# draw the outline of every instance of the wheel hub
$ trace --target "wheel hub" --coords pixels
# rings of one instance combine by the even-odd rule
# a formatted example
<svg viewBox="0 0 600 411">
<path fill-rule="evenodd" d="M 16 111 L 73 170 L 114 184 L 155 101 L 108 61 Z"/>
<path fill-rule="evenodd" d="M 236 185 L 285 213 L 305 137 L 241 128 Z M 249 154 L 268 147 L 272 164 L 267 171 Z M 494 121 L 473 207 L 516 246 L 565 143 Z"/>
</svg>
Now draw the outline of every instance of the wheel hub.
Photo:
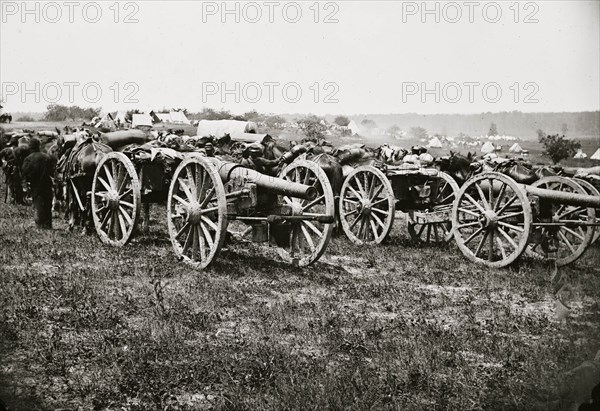
<svg viewBox="0 0 600 411">
<path fill-rule="evenodd" d="M 359 211 L 363 216 L 366 215 L 370 215 L 373 206 L 371 201 L 363 199 L 361 199 L 360 202 L 359 207 Z"/>
<path fill-rule="evenodd" d="M 198 224 L 201 220 L 202 214 L 203 216 L 203 211 L 199 203 L 192 203 L 188 209 L 188 222 L 192 223 L 193 224 Z"/>
<path fill-rule="evenodd" d="M 120 204 L 120 200 L 118 192 L 114 191 L 109 191 L 111 192 L 108 192 L 105 198 L 106 203 L 108 208 L 112 210 L 116 210 L 119 208 Z"/>
<path fill-rule="evenodd" d="M 497 214 L 493 211 L 491 210 L 487 210 L 481 215 L 480 220 L 481 224 L 486 228 L 490 229 L 493 228 L 497 227 L 499 219 Z"/>
</svg>

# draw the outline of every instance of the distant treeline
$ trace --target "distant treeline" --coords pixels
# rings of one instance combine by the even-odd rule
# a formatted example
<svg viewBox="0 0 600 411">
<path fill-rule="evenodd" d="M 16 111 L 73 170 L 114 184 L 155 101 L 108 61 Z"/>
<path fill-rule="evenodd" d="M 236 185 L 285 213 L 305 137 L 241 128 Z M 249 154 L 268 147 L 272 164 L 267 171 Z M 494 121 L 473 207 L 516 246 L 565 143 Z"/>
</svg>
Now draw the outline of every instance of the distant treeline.
<svg viewBox="0 0 600 411">
<path fill-rule="evenodd" d="M 442 135 L 457 135 L 461 133 L 472 136 L 487 135 L 491 123 L 495 123 L 499 134 L 510 135 L 526 139 L 536 139 L 538 128 L 548 134 L 565 134 L 571 138 L 581 137 L 600 136 L 600 111 L 584 112 L 526 113 L 518 111 L 508 112 L 472 114 L 444 114 L 422 115 L 413 113 L 403 114 L 390 114 L 386 115 L 376 114 L 355 115 L 349 117 L 359 124 L 365 119 L 369 119 L 375 122 L 379 128 L 386 129 L 395 125 L 406 131 L 413 127 L 423 127 L 432 135 L 438 133 Z M 332 121 L 335 116 L 327 116 L 328 121 Z"/>
</svg>

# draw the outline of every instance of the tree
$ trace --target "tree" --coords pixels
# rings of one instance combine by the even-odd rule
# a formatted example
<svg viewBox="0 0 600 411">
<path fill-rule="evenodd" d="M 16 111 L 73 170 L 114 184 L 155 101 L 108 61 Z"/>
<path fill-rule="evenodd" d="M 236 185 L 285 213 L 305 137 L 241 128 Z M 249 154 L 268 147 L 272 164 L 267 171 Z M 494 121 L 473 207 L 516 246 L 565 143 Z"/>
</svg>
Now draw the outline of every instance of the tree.
<svg viewBox="0 0 600 411">
<path fill-rule="evenodd" d="M 350 122 L 350 120 L 345 116 L 338 116 L 334 119 L 334 123 L 340 126 L 347 127 Z"/>
<path fill-rule="evenodd" d="M 427 130 L 421 127 L 411 127 L 409 131 L 409 135 L 415 138 L 421 139 L 422 138 L 427 138 L 428 134 Z"/>
<path fill-rule="evenodd" d="M 566 123 L 563 123 L 561 127 L 561 131 L 564 137 L 565 136 L 566 136 L 568 131 L 568 127 Z"/>
<path fill-rule="evenodd" d="M 377 125 L 375 122 L 375 121 L 368 119 L 363 119 L 361 122 L 361 126 L 362 124 L 363 128 L 369 130 L 377 127 Z"/>
<path fill-rule="evenodd" d="M 539 141 L 541 141 L 541 139 L 546 137 L 546 133 L 542 130 L 541 129 L 537 129 L 536 131 L 537 135 Z"/>
<path fill-rule="evenodd" d="M 581 146 L 581 144 L 577 141 L 567 139 L 564 135 L 560 137 L 557 133 L 556 135 L 549 135 L 544 137 L 540 137 L 539 141 L 544 147 L 543 155 L 549 157 L 555 165 L 563 159 L 572 157 Z"/>
<path fill-rule="evenodd" d="M 399 126 L 395 125 L 394 125 L 389 128 L 388 128 L 387 132 L 392 136 L 397 136 L 401 135 L 402 130 L 401 129 Z"/>
<path fill-rule="evenodd" d="M 132 122 L 133 114 L 142 114 L 139 109 L 128 110 L 125 116 L 126 121 L 131 122 Z"/>
<path fill-rule="evenodd" d="M 324 133 L 327 128 L 321 122 L 322 119 L 315 115 L 310 115 L 299 121 L 304 124 L 304 130 L 307 137 L 311 139 L 320 139 L 324 137 Z"/>
<path fill-rule="evenodd" d="M 498 135 L 497 126 L 493 121 L 490 126 L 490 128 L 488 132 L 488 136 L 496 136 Z"/>
<path fill-rule="evenodd" d="M 47 106 L 47 111 L 44 116 L 44 120 L 49 121 L 64 121 L 68 119 L 79 119 L 90 120 L 100 114 L 102 108 L 82 108 L 78 106 L 67 106 L 56 104 L 51 104 Z"/>
<path fill-rule="evenodd" d="M 265 122 L 269 127 L 276 128 L 281 128 L 282 124 L 286 122 L 285 118 L 282 117 L 278 115 L 270 115 L 272 116 L 268 116 L 265 120 Z"/>
</svg>

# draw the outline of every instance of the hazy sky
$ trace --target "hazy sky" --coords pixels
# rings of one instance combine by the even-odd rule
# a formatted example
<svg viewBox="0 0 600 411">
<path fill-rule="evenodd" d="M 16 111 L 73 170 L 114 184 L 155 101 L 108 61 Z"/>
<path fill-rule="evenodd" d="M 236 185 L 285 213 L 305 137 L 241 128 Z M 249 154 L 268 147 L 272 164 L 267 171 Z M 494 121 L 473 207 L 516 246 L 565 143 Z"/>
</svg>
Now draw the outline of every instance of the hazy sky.
<svg viewBox="0 0 600 411">
<path fill-rule="evenodd" d="M 487 111 L 562 111 L 599 110 L 600 106 L 600 7 L 598 1 L 474 2 L 378 2 L 374 1 L 304 2 L 197 2 L 187 1 L 111 2 L 26 2 L 30 14 L 24 13 L 22 2 L 1 1 L 0 33 L 0 78 L 6 111 L 43 111 L 50 101 L 71 105 L 69 90 L 74 104 L 112 109 L 185 107 L 195 112 L 203 107 L 224 108 L 237 113 L 254 108 L 263 112 L 362 113 L 469 113 Z"/>
</svg>

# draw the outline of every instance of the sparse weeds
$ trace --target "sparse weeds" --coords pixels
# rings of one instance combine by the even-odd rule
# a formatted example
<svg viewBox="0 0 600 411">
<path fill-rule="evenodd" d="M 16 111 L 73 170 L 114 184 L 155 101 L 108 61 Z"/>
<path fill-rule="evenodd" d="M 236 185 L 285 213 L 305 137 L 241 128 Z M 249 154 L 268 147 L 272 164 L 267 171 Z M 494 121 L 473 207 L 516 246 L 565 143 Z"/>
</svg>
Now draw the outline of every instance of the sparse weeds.
<svg viewBox="0 0 600 411">
<path fill-rule="evenodd" d="M 336 238 L 329 251 L 330 261 L 302 270 L 266 258 L 258 247 L 225 251 L 211 269 L 200 274 L 177 262 L 160 236 L 164 235 L 164 221 L 157 213 L 152 233 L 118 251 L 104 246 L 95 238 L 67 233 L 59 219 L 55 230 L 42 232 L 26 228 L 31 210 L 0 204 L 0 353 L 2 359 L 0 395 L 10 405 L 19 404 L 13 387 L 19 384 L 19 392 L 35 400 L 19 408 L 122 409 L 408 409 L 543 409 L 554 400 L 554 386 L 563 372 L 594 356 L 600 344 L 600 281 L 595 264 L 599 254 L 597 246 L 575 267 L 564 269 L 572 287 L 576 310 L 569 321 L 560 323 L 555 316 L 548 267 L 526 259 L 510 270 L 488 270 L 470 264 L 454 248 L 419 247 L 408 241 L 400 224 L 388 242 L 377 249 L 365 249 Z"/>
</svg>

